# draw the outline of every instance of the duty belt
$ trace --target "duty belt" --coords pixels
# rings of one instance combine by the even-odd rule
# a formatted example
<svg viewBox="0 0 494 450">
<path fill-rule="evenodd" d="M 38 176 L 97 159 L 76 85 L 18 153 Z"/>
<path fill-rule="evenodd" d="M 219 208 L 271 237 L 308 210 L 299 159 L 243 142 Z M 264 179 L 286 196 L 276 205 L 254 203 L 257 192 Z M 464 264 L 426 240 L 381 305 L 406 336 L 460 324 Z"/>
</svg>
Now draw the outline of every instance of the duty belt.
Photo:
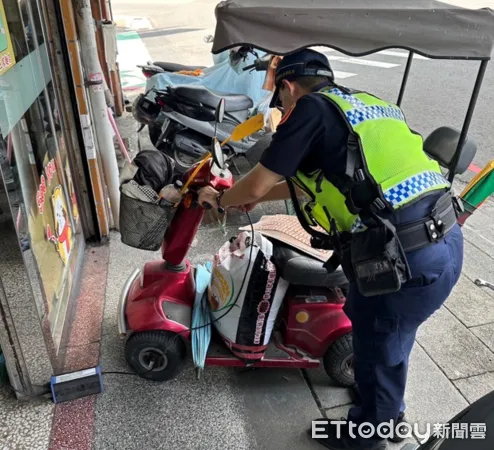
<svg viewBox="0 0 494 450">
<path fill-rule="evenodd" d="M 396 227 L 397 235 L 405 252 L 409 252 L 421 249 L 438 242 L 452 229 L 457 222 L 457 213 L 454 200 L 450 192 L 448 192 L 440 197 L 431 213 L 427 217 L 416 222 L 401 226 Z"/>
</svg>

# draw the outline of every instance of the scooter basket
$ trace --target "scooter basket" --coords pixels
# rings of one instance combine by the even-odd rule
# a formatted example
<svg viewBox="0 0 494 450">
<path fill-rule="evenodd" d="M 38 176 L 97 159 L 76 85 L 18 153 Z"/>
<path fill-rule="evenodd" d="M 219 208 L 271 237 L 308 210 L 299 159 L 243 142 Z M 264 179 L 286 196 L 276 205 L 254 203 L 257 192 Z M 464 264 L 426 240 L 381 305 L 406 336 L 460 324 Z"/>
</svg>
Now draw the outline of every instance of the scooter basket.
<svg viewBox="0 0 494 450">
<path fill-rule="evenodd" d="M 157 251 L 162 244 L 167 227 L 174 215 L 176 208 L 163 206 L 138 200 L 130 197 L 121 192 L 120 195 L 120 214 L 119 223 L 120 227 L 121 241 L 128 246 L 143 250 L 153 251 Z"/>
</svg>

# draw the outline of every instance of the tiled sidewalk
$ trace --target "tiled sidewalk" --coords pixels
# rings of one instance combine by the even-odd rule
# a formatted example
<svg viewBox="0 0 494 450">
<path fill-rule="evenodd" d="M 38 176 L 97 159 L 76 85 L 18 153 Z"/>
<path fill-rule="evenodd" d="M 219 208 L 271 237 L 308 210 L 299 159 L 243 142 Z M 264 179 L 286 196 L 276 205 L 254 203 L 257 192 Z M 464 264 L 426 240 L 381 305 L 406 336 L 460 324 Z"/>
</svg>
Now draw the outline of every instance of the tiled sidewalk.
<svg viewBox="0 0 494 450">
<path fill-rule="evenodd" d="M 318 448 L 305 437 L 305 430 L 313 419 L 324 413 L 331 418 L 343 417 L 351 402 L 346 389 L 333 387 L 322 370 L 304 373 L 287 370 L 267 370 L 242 373 L 220 368 L 207 368 L 202 379 L 196 380 L 190 363 L 178 379 L 166 384 L 149 383 L 135 376 L 109 374 L 104 376 L 105 393 L 56 406 L 46 401 L 18 402 L 8 390 L 0 389 L 0 450 L 7 450 L 128 450 L 132 449 L 195 450 L 215 449 L 296 450 Z M 494 388 L 494 292 L 474 285 L 477 276 L 494 282 L 494 224 L 494 205 L 490 201 L 464 225 L 465 245 L 465 260 L 462 278 L 444 307 L 420 329 L 412 356 L 407 393 L 407 419 L 422 425 L 446 421 L 470 403 Z M 108 245 L 88 249 L 83 285 L 67 353 L 67 370 L 90 367 L 100 362 L 104 371 L 129 371 L 123 356 L 123 342 L 118 338 L 116 328 L 116 303 L 124 282 L 134 269 L 159 256 L 125 247 L 115 232 Z M 214 227 L 202 227 L 190 255 L 193 263 L 205 261 L 227 239 Z M 282 203 L 266 206 L 266 214 L 283 213 Z M 236 234 L 238 226 L 246 224 L 239 216 L 229 230 L 228 236 Z"/>
</svg>

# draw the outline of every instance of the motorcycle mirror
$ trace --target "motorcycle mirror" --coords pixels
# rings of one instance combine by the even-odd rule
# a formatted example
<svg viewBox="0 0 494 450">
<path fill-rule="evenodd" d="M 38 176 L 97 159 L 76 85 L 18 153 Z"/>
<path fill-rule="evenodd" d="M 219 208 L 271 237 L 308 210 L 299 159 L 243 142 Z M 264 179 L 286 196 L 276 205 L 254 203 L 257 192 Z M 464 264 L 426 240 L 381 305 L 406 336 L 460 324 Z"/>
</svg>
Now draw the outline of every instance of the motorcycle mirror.
<svg viewBox="0 0 494 450">
<path fill-rule="evenodd" d="M 212 43 L 214 40 L 214 36 L 212 35 L 206 35 L 204 38 L 204 42 L 207 43 Z"/>
<path fill-rule="evenodd" d="M 221 145 L 225 145 L 228 141 L 239 141 L 251 135 L 260 130 L 264 127 L 264 115 L 261 113 L 257 115 L 250 118 L 246 121 L 237 126 L 233 131 L 230 137 L 225 140 Z"/>
<path fill-rule="evenodd" d="M 215 117 L 216 123 L 220 123 L 223 121 L 225 109 L 225 100 L 226 99 L 222 98 L 219 103 L 215 111 Z"/>
<path fill-rule="evenodd" d="M 215 137 L 213 138 L 212 147 L 212 155 L 214 163 L 219 169 L 223 170 L 225 166 L 225 160 L 221 145 L 217 138 Z"/>
</svg>

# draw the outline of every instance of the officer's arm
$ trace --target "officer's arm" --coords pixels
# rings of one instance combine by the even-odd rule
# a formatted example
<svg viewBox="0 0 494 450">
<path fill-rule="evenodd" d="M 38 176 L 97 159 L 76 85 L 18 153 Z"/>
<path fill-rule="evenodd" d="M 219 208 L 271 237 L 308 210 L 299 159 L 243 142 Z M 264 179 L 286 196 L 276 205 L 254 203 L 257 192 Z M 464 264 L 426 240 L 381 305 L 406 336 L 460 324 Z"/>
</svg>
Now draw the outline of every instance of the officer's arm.
<svg viewBox="0 0 494 450">
<path fill-rule="evenodd" d="M 250 203 L 258 201 L 267 195 L 277 184 L 284 176 L 275 173 L 259 164 L 257 164 L 248 174 L 241 179 L 230 189 L 225 192 L 222 198 L 221 203 L 223 207 L 244 205 Z"/>
<path fill-rule="evenodd" d="M 296 106 L 280 123 L 269 147 L 264 153 L 260 162 L 244 177 L 231 188 L 224 193 L 221 202 L 224 207 L 243 205 L 254 202 L 280 199 L 278 195 L 283 199 L 289 198 L 283 187 L 277 187 L 274 193 L 267 195 L 282 179 L 294 176 L 301 163 L 312 147 L 313 142 L 319 135 L 321 128 L 320 110 L 311 99 L 303 98 L 298 101 Z"/>
<path fill-rule="evenodd" d="M 291 198 L 290 192 L 286 181 L 281 181 L 274 186 L 266 195 L 261 198 L 258 202 L 277 201 L 283 200 L 287 200 Z M 302 196 L 305 194 L 296 186 L 294 185 L 297 196 Z"/>
</svg>

